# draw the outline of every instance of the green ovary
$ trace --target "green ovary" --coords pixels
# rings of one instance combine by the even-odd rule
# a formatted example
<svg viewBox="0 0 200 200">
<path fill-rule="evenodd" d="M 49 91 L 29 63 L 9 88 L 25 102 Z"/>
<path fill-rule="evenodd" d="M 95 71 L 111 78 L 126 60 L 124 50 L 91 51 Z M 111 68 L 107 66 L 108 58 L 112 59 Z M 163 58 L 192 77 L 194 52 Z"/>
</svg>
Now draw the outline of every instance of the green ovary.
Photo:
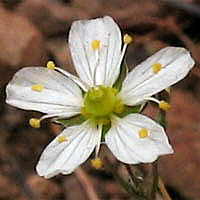
<svg viewBox="0 0 200 200">
<path fill-rule="evenodd" d="M 99 86 L 100 87 L 92 88 L 85 94 L 84 99 L 84 107 L 82 107 L 82 115 L 89 119 L 93 120 L 96 124 L 107 124 L 110 122 L 111 118 L 113 115 L 113 113 L 119 113 L 123 111 L 123 105 L 120 99 L 118 99 L 116 95 L 117 95 L 118 91 L 117 89 L 109 87 Z"/>
</svg>

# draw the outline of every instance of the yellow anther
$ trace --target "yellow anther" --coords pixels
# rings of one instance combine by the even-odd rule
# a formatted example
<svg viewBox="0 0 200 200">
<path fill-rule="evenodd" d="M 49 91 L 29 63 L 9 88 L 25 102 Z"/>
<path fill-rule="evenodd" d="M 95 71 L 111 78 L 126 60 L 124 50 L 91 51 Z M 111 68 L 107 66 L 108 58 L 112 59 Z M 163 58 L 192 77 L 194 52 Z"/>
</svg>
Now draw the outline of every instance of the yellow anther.
<svg viewBox="0 0 200 200">
<path fill-rule="evenodd" d="M 61 143 L 67 141 L 67 137 L 63 135 L 58 137 L 58 142 Z"/>
<path fill-rule="evenodd" d="M 120 99 L 118 99 L 115 104 L 114 111 L 113 109 L 114 112 L 119 114 L 123 112 L 124 110 L 124 105 Z"/>
<path fill-rule="evenodd" d="M 133 40 L 133 39 L 130 35 L 126 34 L 125 34 L 123 38 L 124 43 L 126 44 L 130 44 Z"/>
<path fill-rule="evenodd" d="M 55 69 L 55 65 L 53 61 L 48 61 L 47 66 L 48 69 L 54 70 Z"/>
<path fill-rule="evenodd" d="M 159 107 L 159 108 L 165 111 L 169 110 L 171 106 L 170 105 L 170 104 L 163 100 L 161 102 L 160 100 Z"/>
<path fill-rule="evenodd" d="M 93 50 L 99 50 L 100 49 L 100 45 L 102 43 L 98 40 L 93 40 L 91 44 Z"/>
<path fill-rule="evenodd" d="M 99 169 L 103 167 L 103 163 L 101 159 L 98 157 L 96 158 L 91 160 L 91 163 L 92 167 L 96 168 L 94 169 Z"/>
<path fill-rule="evenodd" d="M 29 125 L 34 128 L 40 128 L 40 119 L 35 118 L 31 118 L 29 121 Z"/>
<path fill-rule="evenodd" d="M 100 124 L 106 125 L 110 123 L 110 120 L 107 118 L 101 118 L 97 120 L 97 123 Z"/>
<path fill-rule="evenodd" d="M 162 69 L 162 64 L 158 63 L 156 63 L 152 65 L 153 72 L 156 74 Z"/>
<path fill-rule="evenodd" d="M 84 117 L 88 118 L 86 117 L 89 117 L 89 114 L 86 108 L 84 107 L 82 107 L 81 109 L 81 113 Z"/>
<path fill-rule="evenodd" d="M 32 90 L 34 91 L 41 92 L 44 88 L 45 87 L 41 84 L 36 84 L 32 86 Z"/>
<path fill-rule="evenodd" d="M 139 130 L 139 136 L 140 138 L 144 138 L 148 137 L 149 132 L 148 129 L 144 128 L 143 128 Z"/>
<path fill-rule="evenodd" d="M 112 91 L 114 95 L 117 95 L 119 92 L 119 90 L 115 88 L 111 88 Z"/>
</svg>

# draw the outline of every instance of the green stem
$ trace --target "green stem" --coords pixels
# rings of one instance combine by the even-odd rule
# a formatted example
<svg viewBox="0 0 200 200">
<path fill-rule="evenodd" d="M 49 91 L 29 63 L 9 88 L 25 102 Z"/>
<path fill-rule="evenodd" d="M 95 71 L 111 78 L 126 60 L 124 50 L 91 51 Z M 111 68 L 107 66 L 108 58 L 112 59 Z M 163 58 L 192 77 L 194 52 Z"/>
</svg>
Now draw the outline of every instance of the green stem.
<svg viewBox="0 0 200 200">
<path fill-rule="evenodd" d="M 165 111 L 161 110 L 159 110 L 157 118 L 158 123 L 166 130 L 167 126 L 166 113 Z"/>
<path fill-rule="evenodd" d="M 141 183 L 140 182 L 132 171 L 131 166 L 127 164 L 124 164 L 127 170 L 132 181 L 135 185 L 136 189 L 139 193 L 140 194 L 144 193 L 143 192 L 143 188 L 142 190 Z"/>
<path fill-rule="evenodd" d="M 153 179 L 152 184 L 152 188 L 151 190 L 149 199 L 152 200 L 154 200 L 156 197 L 156 193 L 158 190 L 158 177 L 159 179 L 158 172 L 158 160 L 156 160 L 156 161 L 152 163 L 152 173 Z M 160 109 L 159 110 L 157 118 L 158 123 L 166 130 L 167 127 L 166 112 Z"/>
<path fill-rule="evenodd" d="M 140 194 L 138 194 L 138 193 L 131 185 L 131 184 L 126 181 L 117 173 L 115 169 L 113 169 L 113 167 L 111 163 L 110 162 L 107 157 L 104 157 L 105 162 L 103 162 L 107 165 L 104 165 L 108 170 L 109 171 L 111 172 L 113 176 L 120 185 L 126 190 L 129 195 L 133 197 L 137 200 L 146 200 L 146 198 Z"/>
</svg>

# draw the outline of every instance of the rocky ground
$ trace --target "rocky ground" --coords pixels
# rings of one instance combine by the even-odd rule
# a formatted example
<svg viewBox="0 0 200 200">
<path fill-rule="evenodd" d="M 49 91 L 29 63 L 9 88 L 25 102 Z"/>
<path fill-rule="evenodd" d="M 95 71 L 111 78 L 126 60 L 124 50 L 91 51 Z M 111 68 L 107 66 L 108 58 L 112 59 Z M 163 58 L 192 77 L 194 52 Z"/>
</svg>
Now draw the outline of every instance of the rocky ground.
<svg viewBox="0 0 200 200">
<path fill-rule="evenodd" d="M 49 180 L 45 180 L 36 175 L 35 166 L 42 150 L 60 131 L 62 127 L 48 122 L 43 123 L 42 129 L 34 129 L 28 126 L 28 119 L 39 114 L 37 113 L 22 111 L 5 104 L 5 86 L 16 71 L 27 65 L 45 65 L 48 60 L 54 60 L 57 65 L 75 74 L 67 42 L 67 37 L 72 21 L 79 19 L 85 19 L 108 15 L 112 16 L 119 24 L 124 33 L 132 34 L 135 40 L 130 46 L 127 53 L 127 61 L 130 66 L 134 66 L 159 49 L 166 46 L 183 46 L 190 50 L 196 61 L 196 66 L 185 80 L 173 88 L 171 100 L 172 108 L 168 113 L 168 132 L 171 143 L 175 150 L 175 154 L 162 157 L 159 162 L 159 168 L 160 174 L 173 200 L 199 200 L 200 194 L 200 105 L 200 49 L 199 45 L 200 37 L 199 23 L 200 13 L 200 2 L 196 0 L 172 1 L 162 0 L 158 1 L 144 0 L 39 0 L 0 0 L 0 96 L 0 200 L 7 200 L 64 200 L 78 200 L 89 199 L 90 189 L 94 190 L 100 200 L 131 200 L 125 192 L 114 180 L 111 174 L 102 169 L 98 171 L 91 168 L 89 161 L 73 174 L 69 176 L 58 176 Z M 119 170 L 123 171 L 121 165 L 117 163 L 108 150 L 104 147 L 101 153 L 106 153 Z M 157 114 L 154 105 L 150 105 L 144 112 L 154 118 Z"/>
</svg>

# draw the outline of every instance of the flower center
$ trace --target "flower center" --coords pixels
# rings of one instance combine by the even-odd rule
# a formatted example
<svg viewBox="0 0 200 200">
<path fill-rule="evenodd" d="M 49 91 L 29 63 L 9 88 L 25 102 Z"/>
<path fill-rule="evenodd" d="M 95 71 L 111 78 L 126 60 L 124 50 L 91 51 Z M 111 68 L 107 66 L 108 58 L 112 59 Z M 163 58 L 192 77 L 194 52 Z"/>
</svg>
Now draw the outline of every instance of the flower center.
<svg viewBox="0 0 200 200">
<path fill-rule="evenodd" d="M 121 113 L 123 110 L 123 104 L 120 99 L 116 96 L 118 92 L 118 90 L 114 88 L 108 87 L 101 86 L 93 88 L 92 88 L 85 94 L 84 99 L 84 107 L 82 107 L 82 115 L 86 117 L 87 118 L 94 120 L 96 124 L 106 124 L 110 122 L 111 118 L 114 113 Z"/>
</svg>

